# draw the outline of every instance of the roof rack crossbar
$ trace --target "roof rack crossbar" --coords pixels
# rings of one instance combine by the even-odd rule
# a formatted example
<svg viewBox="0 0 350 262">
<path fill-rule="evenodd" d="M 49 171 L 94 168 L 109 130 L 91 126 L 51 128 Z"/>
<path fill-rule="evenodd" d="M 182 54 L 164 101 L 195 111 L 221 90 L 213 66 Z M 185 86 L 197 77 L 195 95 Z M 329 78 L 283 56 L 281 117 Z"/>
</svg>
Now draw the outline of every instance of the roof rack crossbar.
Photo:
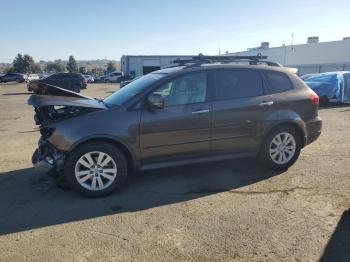
<svg viewBox="0 0 350 262">
<path fill-rule="evenodd" d="M 202 65 L 203 64 L 222 63 L 226 64 L 236 62 L 249 62 L 250 65 L 257 65 L 263 63 L 267 64 L 269 66 L 276 66 L 280 67 L 281 65 L 277 63 L 269 61 L 263 60 L 261 59 L 267 59 L 267 56 L 261 56 L 263 55 L 259 54 L 256 56 L 207 56 L 200 54 L 198 56 L 194 56 L 190 59 L 183 59 L 185 60 L 178 59 L 173 61 L 173 63 L 177 64 L 180 66 L 189 66 L 193 67 Z"/>
</svg>

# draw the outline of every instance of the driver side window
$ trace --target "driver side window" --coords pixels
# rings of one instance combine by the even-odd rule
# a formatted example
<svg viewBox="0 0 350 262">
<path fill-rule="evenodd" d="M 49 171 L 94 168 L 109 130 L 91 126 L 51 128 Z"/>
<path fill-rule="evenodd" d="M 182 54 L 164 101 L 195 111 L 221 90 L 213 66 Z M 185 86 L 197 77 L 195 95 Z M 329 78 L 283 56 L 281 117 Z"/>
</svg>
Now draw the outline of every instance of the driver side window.
<svg viewBox="0 0 350 262">
<path fill-rule="evenodd" d="M 163 97 L 164 101 L 164 107 L 171 106 L 190 104 L 196 103 L 205 102 L 206 98 L 207 86 L 207 73 L 198 73 L 182 76 L 171 81 L 163 85 L 152 93 L 159 94 Z"/>
</svg>

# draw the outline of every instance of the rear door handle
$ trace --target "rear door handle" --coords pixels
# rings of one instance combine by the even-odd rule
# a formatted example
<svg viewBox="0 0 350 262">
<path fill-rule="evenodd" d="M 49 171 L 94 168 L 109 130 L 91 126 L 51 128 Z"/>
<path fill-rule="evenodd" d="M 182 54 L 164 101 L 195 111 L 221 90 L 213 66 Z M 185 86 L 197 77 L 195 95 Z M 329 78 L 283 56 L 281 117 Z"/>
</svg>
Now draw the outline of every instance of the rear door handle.
<svg viewBox="0 0 350 262">
<path fill-rule="evenodd" d="M 199 110 L 193 111 L 192 114 L 203 114 L 208 113 L 211 111 L 208 109 L 202 109 L 204 110 L 201 109 Z"/>
<path fill-rule="evenodd" d="M 263 102 L 262 102 L 258 105 L 261 106 L 272 106 L 274 103 L 274 101 L 265 101 Z"/>
</svg>

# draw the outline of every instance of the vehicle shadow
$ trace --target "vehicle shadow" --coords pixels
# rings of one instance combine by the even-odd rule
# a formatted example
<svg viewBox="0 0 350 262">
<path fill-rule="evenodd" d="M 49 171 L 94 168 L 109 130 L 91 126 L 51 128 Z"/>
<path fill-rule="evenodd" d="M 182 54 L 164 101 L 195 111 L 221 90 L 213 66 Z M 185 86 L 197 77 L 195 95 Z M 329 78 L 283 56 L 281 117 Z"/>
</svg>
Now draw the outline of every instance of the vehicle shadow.
<svg viewBox="0 0 350 262">
<path fill-rule="evenodd" d="M 331 238 L 326 247 L 323 255 L 320 260 L 322 262 L 334 261 L 341 262 L 346 262 L 350 261 L 350 209 L 344 212 Z"/>
<path fill-rule="evenodd" d="M 282 172 L 267 171 L 256 165 L 254 159 L 240 159 L 240 160 L 190 165 L 181 167 L 172 168 L 141 172 L 132 176 L 124 187 L 111 196 L 100 199 L 90 199 L 82 197 L 70 190 L 65 192 L 59 187 L 54 179 L 31 168 L 0 174 L 0 235 L 65 223 L 105 216 L 114 215 L 125 212 L 135 212 L 157 207 L 191 200 L 222 192 L 233 190 L 268 179 Z"/>
<path fill-rule="evenodd" d="M 34 93 L 25 92 L 27 93 L 22 92 L 24 93 L 7 93 L 1 94 L 5 96 L 22 95 L 31 95 Z"/>
</svg>

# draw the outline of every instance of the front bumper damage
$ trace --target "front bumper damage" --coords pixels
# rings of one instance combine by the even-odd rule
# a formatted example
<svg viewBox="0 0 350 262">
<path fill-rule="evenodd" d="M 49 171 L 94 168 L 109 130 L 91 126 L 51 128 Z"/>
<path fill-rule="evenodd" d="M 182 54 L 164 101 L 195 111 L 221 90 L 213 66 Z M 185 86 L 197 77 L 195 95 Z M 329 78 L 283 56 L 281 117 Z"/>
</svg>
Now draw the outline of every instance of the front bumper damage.
<svg viewBox="0 0 350 262">
<path fill-rule="evenodd" d="M 62 174 L 63 173 L 63 169 L 65 158 L 65 153 L 61 152 L 58 150 L 46 140 L 42 137 L 41 136 L 38 143 L 38 147 L 33 154 L 32 158 L 32 162 L 35 168 L 40 171 L 43 172 L 47 173 L 54 172 L 58 174 Z"/>
</svg>

